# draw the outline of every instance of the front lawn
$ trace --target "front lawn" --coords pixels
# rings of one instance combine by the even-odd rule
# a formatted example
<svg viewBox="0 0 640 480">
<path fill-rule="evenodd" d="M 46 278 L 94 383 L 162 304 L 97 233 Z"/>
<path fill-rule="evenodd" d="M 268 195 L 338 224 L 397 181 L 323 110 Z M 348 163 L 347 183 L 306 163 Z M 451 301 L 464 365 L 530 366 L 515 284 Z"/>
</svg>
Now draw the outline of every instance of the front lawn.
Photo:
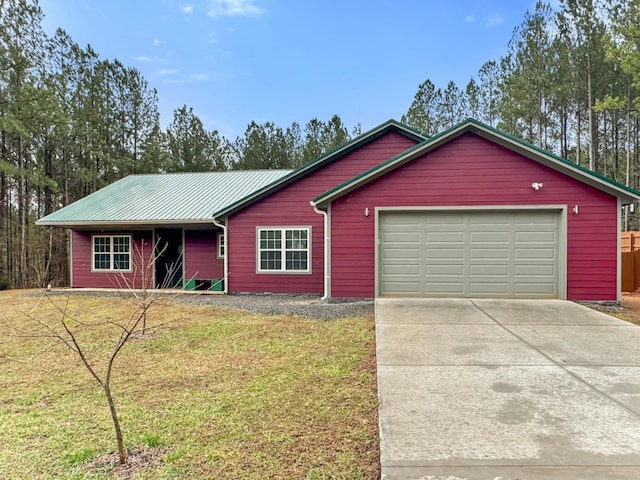
<svg viewBox="0 0 640 480">
<path fill-rule="evenodd" d="M 126 471 L 110 471 L 104 458 L 117 448 L 108 409 L 98 384 L 88 375 L 74 354 L 61 347 L 45 350 L 51 340 L 7 337 L 4 331 L 0 344 L 0 479 L 93 479 L 114 478 L 151 479 L 191 479 L 214 478 L 277 479 L 379 478 L 379 463 L 374 333 L 373 318 L 352 318 L 328 321 L 316 321 L 293 317 L 259 315 L 213 307 L 180 305 L 168 300 L 149 311 L 149 324 L 166 323 L 153 334 L 130 341 L 116 361 L 113 386 L 127 449 L 148 452 L 152 459 Z M 37 291 L 0 291 L 1 314 L 16 327 L 29 326 L 31 321 L 16 311 L 33 311 L 34 317 L 51 323 L 61 318 L 47 301 L 38 304 Z M 131 311 L 131 305 L 121 297 L 73 296 L 69 300 L 69 312 L 79 320 L 114 319 Z M 109 352 L 111 343 L 103 343 L 109 332 L 97 330 L 83 337 L 91 354 L 99 358 Z"/>
</svg>

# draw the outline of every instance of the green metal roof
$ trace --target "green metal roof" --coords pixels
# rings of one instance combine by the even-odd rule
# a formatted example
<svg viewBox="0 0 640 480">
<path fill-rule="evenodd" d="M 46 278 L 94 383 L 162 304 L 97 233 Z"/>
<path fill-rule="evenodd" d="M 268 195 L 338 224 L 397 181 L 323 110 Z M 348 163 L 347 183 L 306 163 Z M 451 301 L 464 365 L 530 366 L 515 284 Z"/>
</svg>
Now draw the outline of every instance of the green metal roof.
<svg viewBox="0 0 640 480">
<path fill-rule="evenodd" d="M 561 172 L 601 190 L 605 191 L 619 198 L 625 203 L 631 203 L 640 200 L 640 192 L 565 159 L 473 119 L 468 119 L 379 164 L 366 171 L 314 198 L 312 204 L 317 207 L 325 207 L 332 201 L 348 193 L 398 167 L 430 151 L 467 132 L 471 132 Z"/>
<path fill-rule="evenodd" d="M 211 222 L 213 213 L 230 205 L 252 193 L 290 173 L 290 170 L 257 170 L 253 171 L 235 171 L 161 174 L 131 175 L 115 182 L 37 221 L 37 225 L 70 226 L 131 224 L 200 223 Z"/>
<path fill-rule="evenodd" d="M 233 203 L 215 212 L 214 216 L 220 220 L 258 201 L 268 195 L 334 161 L 389 132 L 396 132 L 420 142 L 424 141 L 427 137 L 418 131 L 395 120 L 391 119 L 382 124 L 360 135 L 354 139 L 304 164 L 271 184 L 253 192 Z"/>
</svg>

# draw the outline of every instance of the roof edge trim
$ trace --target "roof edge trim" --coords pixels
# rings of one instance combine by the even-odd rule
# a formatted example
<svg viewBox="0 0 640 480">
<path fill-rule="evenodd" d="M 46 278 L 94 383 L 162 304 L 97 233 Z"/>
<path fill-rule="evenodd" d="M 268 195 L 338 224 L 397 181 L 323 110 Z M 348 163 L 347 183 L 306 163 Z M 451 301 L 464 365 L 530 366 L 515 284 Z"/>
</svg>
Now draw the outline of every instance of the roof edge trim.
<svg viewBox="0 0 640 480">
<path fill-rule="evenodd" d="M 155 220 L 151 219 L 130 221 L 60 221 L 44 221 L 38 220 L 34 223 L 39 226 L 68 227 L 66 228 L 81 227 L 97 227 L 101 226 L 110 227 L 135 226 L 171 225 L 192 225 L 213 224 L 213 218 L 209 219 L 187 219 L 165 220 Z"/>
</svg>

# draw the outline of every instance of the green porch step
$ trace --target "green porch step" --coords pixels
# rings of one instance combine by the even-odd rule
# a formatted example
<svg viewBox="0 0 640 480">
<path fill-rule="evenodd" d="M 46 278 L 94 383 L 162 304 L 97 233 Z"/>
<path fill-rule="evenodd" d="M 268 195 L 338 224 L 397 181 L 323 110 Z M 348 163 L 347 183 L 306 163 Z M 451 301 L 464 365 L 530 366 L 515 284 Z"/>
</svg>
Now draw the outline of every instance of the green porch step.
<svg viewBox="0 0 640 480">
<path fill-rule="evenodd" d="M 184 289 L 187 290 L 198 290 L 219 291 L 223 291 L 224 281 L 220 279 L 197 279 L 193 278 L 186 281 Z"/>
</svg>

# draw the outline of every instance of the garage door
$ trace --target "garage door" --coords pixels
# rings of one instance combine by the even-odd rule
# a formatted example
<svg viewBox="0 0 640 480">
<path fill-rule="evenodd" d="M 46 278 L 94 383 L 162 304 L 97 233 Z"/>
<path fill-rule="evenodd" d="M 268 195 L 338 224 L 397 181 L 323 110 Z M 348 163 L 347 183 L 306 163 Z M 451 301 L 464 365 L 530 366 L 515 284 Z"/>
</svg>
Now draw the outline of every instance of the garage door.
<svg viewBox="0 0 640 480">
<path fill-rule="evenodd" d="M 560 213 L 555 211 L 507 211 L 487 212 L 469 211 L 465 212 L 384 212 L 380 213 L 379 290 L 381 295 L 487 297 L 539 298 L 559 298 L 559 237 Z"/>
</svg>

